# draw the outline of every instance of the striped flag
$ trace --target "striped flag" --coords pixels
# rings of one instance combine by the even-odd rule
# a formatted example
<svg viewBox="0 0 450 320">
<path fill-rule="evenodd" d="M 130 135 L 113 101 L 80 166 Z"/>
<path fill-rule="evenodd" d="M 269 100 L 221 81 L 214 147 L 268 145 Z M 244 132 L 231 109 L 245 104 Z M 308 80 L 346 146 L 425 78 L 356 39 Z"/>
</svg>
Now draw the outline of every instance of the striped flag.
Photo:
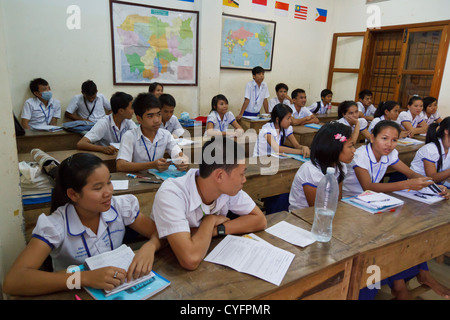
<svg viewBox="0 0 450 320">
<path fill-rule="evenodd" d="M 288 15 L 289 8 L 289 4 L 284 2 L 276 1 L 275 4 L 275 14 L 279 15 L 280 16 L 287 17 Z"/>
<path fill-rule="evenodd" d="M 262 12 L 266 12 L 267 4 L 267 0 L 252 0 L 252 5 L 253 11 Z"/>
<path fill-rule="evenodd" d="M 307 13 L 308 7 L 304 6 L 296 5 L 295 8 L 294 18 L 305 20 L 307 19 Z"/>
</svg>

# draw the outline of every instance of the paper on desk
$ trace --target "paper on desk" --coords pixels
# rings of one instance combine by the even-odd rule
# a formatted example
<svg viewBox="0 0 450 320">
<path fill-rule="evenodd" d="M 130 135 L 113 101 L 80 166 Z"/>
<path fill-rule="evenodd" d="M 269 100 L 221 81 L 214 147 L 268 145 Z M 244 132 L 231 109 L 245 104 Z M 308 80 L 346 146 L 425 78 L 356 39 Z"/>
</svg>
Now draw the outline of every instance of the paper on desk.
<svg viewBox="0 0 450 320">
<path fill-rule="evenodd" d="M 51 132 L 63 130 L 63 127 L 59 126 L 49 125 L 31 125 L 31 128 L 35 130 L 42 131 L 47 131 Z"/>
<path fill-rule="evenodd" d="M 265 230 L 265 231 L 286 241 L 295 245 L 303 247 L 310 245 L 316 241 L 310 232 L 301 228 L 295 226 L 285 221 L 281 221 L 273 226 Z"/>
<path fill-rule="evenodd" d="M 129 181 L 127 180 L 111 180 L 111 182 L 113 185 L 113 189 L 116 190 L 128 190 L 128 185 Z"/>
<path fill-rule="evenodd" d="M 295 255 L 289 252 L 263 242 L 239 236 L 227 235 L 208 255 L 204 260 L 209 262 L 227 266 L 240 272 L 249 274 L 257 277 L 276 285 L 280 284 L 288 269 Z"/>
<path fill-rule="evenodd" d="M 402 139 L 398 139 L 397 142 L 398 145 L 416 145 L 423 144 L 426 142 L 418 140 L 406 137 Z"/>
<path fill-rule="evenodd" d="M 189 139 L 181 138 L 176 138 L 178 139 L 174 139 L 176 143 L 180 146 L 182 146 L 194 144 L 199 143 L 198 141 L 194 141 Z"/>
</svg>

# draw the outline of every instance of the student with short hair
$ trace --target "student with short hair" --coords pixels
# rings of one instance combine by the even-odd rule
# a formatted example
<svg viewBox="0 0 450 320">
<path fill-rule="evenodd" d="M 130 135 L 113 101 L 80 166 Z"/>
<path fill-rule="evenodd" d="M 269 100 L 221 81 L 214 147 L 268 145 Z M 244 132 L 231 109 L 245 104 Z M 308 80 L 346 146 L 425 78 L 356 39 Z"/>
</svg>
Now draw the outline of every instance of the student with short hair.
<svg viewBox="0 0 450 320">
<path fill-rule="evenodd" d="M 423 100 L 423 110 L 422 114 L 425 121 L 426 121 L 427 125 L 430 125 L 435 122 L 439 123 L 443 120 L 442 119 L 439 114 L 438 111 L 437 99 L 433 97 L 429 96 L 431 97 L 425 97 Z"/>
<path fill-rule="evenodd" d="M 253 157 L 270 155 L 273 153 L 287 153 L 302 154 L 305 158 L 309 157 L 310 149 L 306 146 L 301 146 L 293 135 L 293 130 L 291 124 L 292 109 L 284 104 L 277 104 L 272 111 L 271 116 L 271 120 L 263 126 L 259 132 L 256 144 L 254 150 Z M 293 147 L 288 147 L 284 145 L 286 140 L 289 140 Z"/>
<path fill-rule="evenodd" d="M 428 126 L 422 113 L 423 109 L 423 99 L 419 96 L 415 95 L 409 99 L 407 107 L 409 111 L 403 111 L 400 113 L 396 122 L 401 126 L 402 130 L 409 131 L 411 136 L 418 134 L 427 133 Z"/>
<path fill-rule="evenodd" d="M 328 89 L 323 89 L 321 92 L 321 101 L 317 101 L 317 102 L 309 106 L 308 109 L 314 114 L 327 114 L 332 107 L 331 103 L 333 95 L 332 91 Z"/>
<path fill-rule="evenodd" d="M 24 129 L 29 129 L 34 126 L 47 125 L 56 125 L 58 120 L 61 116 L 61 107 L 60 102 L 52 97 L 52 92 L 49 84 L 45 79 L 37 78 L 30 81 L 29 88 L 34 97 L 27 99 L 23 107 L 21 118 L 21 124 Z"/>
<path fill-rule="evenodd" d="M 119 151 L 116 160 L 116 165 L 117 171 L 124 172 L 133 172 L 150 169 L 156 169 L 159 171 L 166 171 L 171 163 L 164 158 L 165 151 L 169 153 L 172 159 L 180 158 L 181 162 L 173 162 L 179 171 L 185 171 L 188 167 L 188 160 L 179 147 L 172 136 L 169 131 L 160 128 L 161 122 L 161 106 L 160 102 L 153 94 L 147 93 L 141 93 L 135 99 L 132 105 L 138 122 L 140 126 L 133 130 L 129 130 L 123 135 Z"/>
<path fill-rule="evenodd" d="M 449 154 L 450 142 L 450 117 L 447 117 L 439 123 L 435 122 L 429 125 L 426 138 L 426 144 L 417 151 L 414 158 L 411 163 L 410 167 L 413 171 L 425 176 L 431 177 L 435 183 L 450 184 L 445 180 L 450 179 L 450 158 Z"/>
<path fill-rule="evenodd" d="M 287 85 L 283 83 L 278 83 L 275 87 L 276 93 L 276 97 L 273 98 L 269 100 L 269 113 L 273 110 L 274 106 L 279 103 L 285 104 L 289 106 L 292 104 L 292 100 L 290 99 L 288 95 L 288 91 L 289 89 Z"/>
<path fill-rule="evenodd" d="M 237 122 L 232 112 L 228 110 L 228 99 L 222 94 L 218 94 L 212 98 L 211 105 L 211 109 L 210 113 L 207 118 L 207 124 L 204 136 L 221 135 L 233 136 L 240 137 L 244 132 L 241 126 Z M 234 132 L 230 133 L 227 132 L 229 125 L 232 125 L 235 130 Z"/>
<path fill-rule="evenodd" d="M 202 162 L 197 169 L 191 169 L 183 177 L 165 180 L 155 196 L 151 217 L 155 222 L 160 237 L 167 240 L 181 266 L 188 270 L 195 270 L 207 254 L 212 238 L 218 235 L 239 234 L 259 231 L 265 229 L 267 222 L 265 216 L 252 199 L 242 189 L 246 179 L 245 150 L 234 141 L 225 137 L 213 137 L 202 147 Z M 230 211 L 238 217 L 230 220 L 227 215 Z"/>
<path fill-rule="evenodd" d="M 331 122 L 322 126 L 316 134 L 311 145 L 311 149 L 310 160 L 301 165 L 296 174 L 293 181 L 289 197 L 289 211 L 314 206 L 317 187 L 320 181 L 325 174 L 328 167 L 335 167 L 335 176 L 338 182 L 340 191 L 339 198 L 342 198 L 342 187 L 344 178 L 347 171 L 346 164 L 351 162 L 355 151 L 354 144 L 351 138 L 352 131 L 350 127 L 337 122 Z"/>
<path fill-rule="evenodd" d="M 371 91 L 367 89 L 365 89 L 360 92 L 358 96 L 359 97 L 359 101 L 357 103 L 360 118 L 363 118 L 369 121 L 373 120 L 376 109 L 374 105 L 372 103 L 372 99 L 373 95 Z"/>
<path fill-rule="evenodd" d="M 353 132 L 352 135 L 352 139 L 354 144 L 358 143 L 358 139 L 360 132 L 366 139 L 370 139 L 370 135 L 367 129 L 368 125 L 367 121 L 363 118 L 358 117 L 359 113 L 358 111 L 356 102 L 348 100 L 339 104 L 338 109 L 338 122 L 342 123 L 351 127 Z"/>
<path fill-rule="evenodd" d="M 163 94 L 164 88 L 162 84 L 157 82 L 154 82 L 149 85 L 148 92 L 153 94 L 156 98 L 158 98 Z"/>
<path fill-rule="evenodd" d="M 106 165 L 97 156 L 86 153 L 78 153 L 64 160 L 59 167 L 55 187 L 52 194 L 51 215 L 41 214 L 33 231 L 32 239 L 13 264 L 4 281 L 3 290 L 6 294 L 27 296 L 42 295 L 60 291 L 68 290 L 67 281 L 72 273 L 60 272 L 71 266 L 84 264 L 86 258 L 119 248 L 122 244 L 126 226 L 150 239 L 139 249 L 128 270 L 112 267 L 106 267 L 91 271 L 80 271 L 81 286 L 107 290 L 111 290 L 127 280 L 136 279 L 151 272 L 155 253 L 161 246 L 154 222 L 147 216 L 140 213 L 138 199 L 133 195 L 114 196 L 110 173 Z M 39 270 L 48 256 L 52 257 L 53 272 Z"/>
<path fill-rule="evenodd" d="M 252 68 L 252 74 L 253 80 L 247 83 L 245 90 L 244 101 L 239 115 L 235 117 L 238 121 L 244 116 L 255 116 L 259 115 L 262 106 L 264 107 L 265 113 L 269 113 L 268 104 L 268 100 L 266 99 L 270 97 L 267 85 L 264 81 L 264 76 L 265 72 L 263 68 L 259 66 Z"/>
<path fill-rule="evenodd" d="M 122 137 L 126 131 L 137 128 L 136 124 L 131 120 L 134 113 L 132 106 L 133 97 L 127 93 L 121 92 L 115 92 L 110 101 L 112 110 L 112 114 L 100 119 L 79 141 L 77 144 L 77 149 L 81 150 L 96 151 L 111 155 L 116 153 L 117 149 L 110 143 L 115 143 L 120 144 Z"/>
<path fill-rule="evenodd" d="M 174 97 L 172 95 L 163 93 L 159 96 L 159 100 L 161 104 L 161 128 L 168 130 L 174 137 L 174 138 L 178 138 L 182 136 L 185 130 L 180 123 L 177 118 L 174 114 L 174 110 L 176 106 L 176 102 Z"/>
<path fill-rule="evenodd" d="M 81 93 L 73 97 L 70 102 L 66 110 L 65 115 L 68 118 L 74 121 L 79 120 L 86 120 L 95 123 L 100 119 L 107 115 L 111 113 L 111 106 L 108 100 L 104 95 L 98 92 L 96 84 L 92 80 L 88 80 L 82 83 L 81 89 Z"/>
<path fill-rule="evenodd" d="M 295 89 L 292 93 L 291 98 L 292 96 L 292 105 L 290 105 L 292 112 L 291 123 L 293 126 L 309 124 L 313 123 L 318 124 L 320 120 L 306 107 L 305 107 L 307 99 L 305 90 L 301 89 Z"/>
</svg>

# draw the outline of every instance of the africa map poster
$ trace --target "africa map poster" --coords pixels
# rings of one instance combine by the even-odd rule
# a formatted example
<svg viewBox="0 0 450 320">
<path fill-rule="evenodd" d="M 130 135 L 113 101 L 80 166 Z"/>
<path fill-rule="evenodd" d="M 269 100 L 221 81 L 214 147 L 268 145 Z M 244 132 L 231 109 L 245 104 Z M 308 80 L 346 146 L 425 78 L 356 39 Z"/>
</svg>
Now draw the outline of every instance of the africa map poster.
<svg viewBox="0 0 450 320">
<path fill-rule="evenodd" d="M 260 66 L 269 71 L 271 70 L 275 35 L 276 22 L 263 20 L 246 18 L 223 14 L 222 19 L 221 68 L 251 69 L 256 66 Z"/>
<path fill-rule="evenodd" d="M 197 85 L 198 27 L 199 13 L 195 11 L 178 10 L 110 0 L 114 80 L 114 84 L 148 85 L 152 82 L 158 82 L 163 84 L 186 85 Z"/>
</svg>

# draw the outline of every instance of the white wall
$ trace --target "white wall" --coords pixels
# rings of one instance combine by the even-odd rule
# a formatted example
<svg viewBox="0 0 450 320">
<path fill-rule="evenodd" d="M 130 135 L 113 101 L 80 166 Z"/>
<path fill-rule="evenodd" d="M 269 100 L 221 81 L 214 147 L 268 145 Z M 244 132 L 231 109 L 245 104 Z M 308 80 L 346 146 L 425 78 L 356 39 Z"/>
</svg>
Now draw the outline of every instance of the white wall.
<svg viewBox="0 0 450 320">
<path fill-rule="evenodd" d="M 450 1 L 446 0 L 390 0 L 374 3 L 381 9 L 381 27 L 385 26 L 409 24 L 445 20 L 450 20 Z M 335 9 L 336 18 L 334 20 L 333 32 L 354 32 L 365 31 L 367 28 L 367 18 L 370 16 L 366 12 L 368 5 L 365 4 L 366 0 L 339 0 L 339 5 Z M 440 94 L 438 98 L 439 113 L 443 116 L 450 116 L 450 91 L 446 89 L 450 87 L 450 50 L 449 50 L 442 80 Z"/>
</svg>

